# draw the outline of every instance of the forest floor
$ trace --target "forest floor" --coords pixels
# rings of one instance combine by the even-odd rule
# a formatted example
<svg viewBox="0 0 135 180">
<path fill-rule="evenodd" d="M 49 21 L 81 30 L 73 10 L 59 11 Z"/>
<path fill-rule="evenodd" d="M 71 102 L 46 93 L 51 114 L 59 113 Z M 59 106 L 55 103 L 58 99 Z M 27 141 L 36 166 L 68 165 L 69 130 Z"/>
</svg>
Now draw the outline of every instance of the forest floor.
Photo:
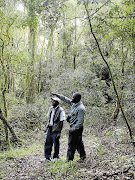
<svg viewBox="0 0 135 180">
<path fill-rule="evenodd" d="M 56 161 L 47 162 L 43 162 L 44 156 L 43 152 L 44 150 L 44 140 L 46 135 L 42 132 L 34 132 L 35 134 L 33 137 L 29 136 L 29 146 L 25 148 L 12 149 L 12 151 L 6 152 L 1 153 L 0 164 L 0 179 L 7 180 L 27 180 L 25 179 L 34 180 L 53 180 L 51 179 L 60 180 L 66 179 L 71 180 L 85 179 L 94 180 L 129 180 L 135 179 L 135 156 L 133 146 L 128 140 L 127 133 L 122 130 L 117 128 L 105 133 L 104 136 L 97 137 L 90 134 L 88 126 L 84 131 L 83 138 L 84 143 L 87 155 L 87 160 L 83 163 L 78 163 L 77 161 L 79 158 L 78 153 L 76 153 L 74 161 L 70 162 L 66 162 L 67 145 L 68 139 L 68 134 L 67 130 L 63 130 L 60 141 L 61 144 L 60 149 L 60 159 Z"/>
</svg>

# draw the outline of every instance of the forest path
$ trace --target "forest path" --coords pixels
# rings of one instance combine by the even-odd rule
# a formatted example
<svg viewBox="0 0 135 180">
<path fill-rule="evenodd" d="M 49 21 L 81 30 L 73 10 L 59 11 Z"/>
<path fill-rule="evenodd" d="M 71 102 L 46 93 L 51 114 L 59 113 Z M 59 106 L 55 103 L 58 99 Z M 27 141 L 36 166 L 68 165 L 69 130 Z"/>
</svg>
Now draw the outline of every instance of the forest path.
<svg viewBox="0 0 135 180">
<path fill-rule="evenodd" d="M 78 153 L 77 153 L 73 162 L 69 163 L 66 162 L 67 145 L 68 139 L 68 133 L 63 133 L 60 140 L 61 145 L 60 148 L 60 157 L 61 159 L 55 162 L 43 162 L 44 158 L 44 139 L 42 139 L 42 147 L 30 155 L 22 156 L 15 158 L 10 157 L 10 156 L 6 158 L 6 162 L 4 159 L 0 160 L 0 179 L 5 180 L 30 180 L 55 179 L 59 180 L 68 179 L 66 180 L 74 179 L 78 180 L 79 179 L 85 179 L 96 180 L 96 178 L 100 180 L 105 179 L 109 180 L 118 179 L 122 180 L 123 179 L 130 179 L 132 180 L 134 175 L 128 171 L 125 173 L 123 172 L 131 166 L 133 161 L 135 162 L 135 157 L 132 148 L 129 144 L 118 144 L 114 138 L 111 142 L 109 139 L 100 140 L 86 132 L 83 138 L 87 156 L 87 159 L 85 163 L 80 164 L 75 160 L 79 159 Z M 130 169 L 135 172 L 134 166 Z M 115 175 L 115 171 L 120 173 Z M 105 175 L 110 173 L 110 176 Z"/>
<path fill-rule="evenodd" d="M 8 156 L 6 159 L 1 159 L 0 162 L 0 179 L 11 180 L 30 179 L 48 179 L 48 174 L 46 178 L 45 178 L 45 174 L 51 169 L 47 169 L 53 164 L 56 164 L 56 162 L 47 163 L 49 162 L 44 162 L 44 140 L 46 136 L 46 135 L 42 134 L 43 137 L 41 139 L 41 133 L 38 138 L 39 138 L 39 142 L 38 143 L 36 138 L 36 141 L 37 145 L 42 143 L 41 148 L 36 150 L 35 152 L 30 155 L 26 155 L 28 154 L 19 157 L 19 156 L 15 158 L 9 155 Z M 60 140 L 60 160 L 58 160 L 58 165 L 57 163 L 58 167 L 62 162 L 65 169 L 67 165 L 66 158 L 68 143 L 68 133 L 65 129 L 65 131 L 63 131 Z M 83 137 L 86 151 L 86 154 L 89 155 L 90 151 L 90 150 L 93 146 L 91 141 L 89 140 L 90 138 L 90 136 L 85 136 Z M 80 159 L 79 158 L 79 156 L 77 152 L 76 155 L 75 159 Z M 76 164 L 76 160 L 74 161 Z M 94 142 L 93 142 L 94 144 L 96 143 Z M 40 172 L 44 171 L 43 172 L 43 173 Z M 53 155 L 53 150 L 52 153 Z"/>
</svg>

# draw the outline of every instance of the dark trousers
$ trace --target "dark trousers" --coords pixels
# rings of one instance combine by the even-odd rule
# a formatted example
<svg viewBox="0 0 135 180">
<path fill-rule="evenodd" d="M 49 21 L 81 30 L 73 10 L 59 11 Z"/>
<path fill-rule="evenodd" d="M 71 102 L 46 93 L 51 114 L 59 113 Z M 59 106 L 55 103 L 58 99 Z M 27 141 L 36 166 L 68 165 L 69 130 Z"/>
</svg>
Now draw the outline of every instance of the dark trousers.
<svg viewBox="0 0 135 180">
<path fill-rule="evenodd" d="M 83 142 L 82 140 L 82 136 L 83 128 L 82 126 L 81 128 L 75 131 L 69 133 L 68 146 L 67 156 L 67 160 L 73 160 L 74 158 L 75 151 L 77 150 L 80 155 L 80 158 L 85 159 L 86 157 L 86 155 Z"/>
<path fill-rule="evenodd" d="M 45 142 L 44 149 L 45 158 L 50 158 L 51 156 L 52 148 L 54 144 L 54 151 L 53 158 L 59 158 L 59 149 L 60 145 L 59 141 L 59 137 L 57 137 L 58 132 L 57 134 L 57 132 L 52 133 L 52 131 L 49 127 L 47 133 L 47 134 Z"/>
</svg>

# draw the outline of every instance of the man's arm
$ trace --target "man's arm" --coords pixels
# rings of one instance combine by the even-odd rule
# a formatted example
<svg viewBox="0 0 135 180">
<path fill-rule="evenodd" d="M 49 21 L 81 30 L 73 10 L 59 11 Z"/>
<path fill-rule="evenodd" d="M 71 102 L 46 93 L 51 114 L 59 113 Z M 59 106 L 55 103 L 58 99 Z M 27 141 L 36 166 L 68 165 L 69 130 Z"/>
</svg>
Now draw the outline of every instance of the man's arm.
<svg viewBox="0 0 135 180">
<path fill-rule="evenodd" d="M 63 122 L 65 119 L 65 111 L 63 109 L 60 114 L 60 130 L 58 134 L 57 133 L 57 137 L 60 137 L 61 136 L 61 132 L 63 127 Z"/>
<path fill-rule="evenodd" d="M 56 96 L 63 101 L 71 105 L 72 105 L 72 102 L 70 101 L 73 101 L 69 98 L 61 94 L 57 94 L 53 92 L 51 92 L 51 95 L 55 95 Z"/>
<path fill-rule="evenodd" d="M 48 122 L 44 130 L 45 134 L 46 133 L 49 125 L 49 122 Z"/>
<path fill-rule="evenodd" d="M 57 135 L 57 137 L 60 137 L 61 136 L 61 132 L 63 127 L 63 121 L 60 121 L 60 130 Z"/>
<path fill-rule="evenodd" d="M 76 123 L 71 129 L 71 131 L 73 131 L 77 130 L 83 126 L 84 121 L 84 117 L 85 113 L 83 109 L 80 109 L 78 112 L 77 118 L 77 122 Z"/>
<path fill-rule="evenodd" d="M 48 112 L 47 115 L 48 119 L 47 124 L 44 130 L 45 134 L 47 130 L 49 125 L 49 118 L 51 110 L 52 107 L 50 107 Z"/>
</svg>

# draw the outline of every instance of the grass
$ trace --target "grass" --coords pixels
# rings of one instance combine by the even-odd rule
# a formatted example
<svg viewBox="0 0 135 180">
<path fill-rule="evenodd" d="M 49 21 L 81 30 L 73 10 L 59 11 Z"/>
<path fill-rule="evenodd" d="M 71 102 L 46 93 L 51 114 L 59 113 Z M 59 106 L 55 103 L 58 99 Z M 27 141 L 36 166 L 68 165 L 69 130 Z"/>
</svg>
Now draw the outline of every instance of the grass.
<svg viewBox="0 0 135 180">
<path fill-rule="evenodd" d="M 60 158 L 58 161 L 52 161 L 48 163 L 40 162 L 43 157 L 43 148 L 45 135 L 40 131 L 37 133 L 32 133 L 30 138 L 28 136 L 28 143 L 17 149 L 13 148 L 0 154 L 0 179 L 6 180 L 8 179 L 12 180 L 22 179 L 20 178 L 27 179 L 34 179 L 41 180 L 45 179 L 49 180 L 70 180 L 75 179 L 73 180 L 84 179 L 93 179 L 92 176 L 98 176 L 98 174 L 102 174 L 107 171 L 113 172 L 117 170 L 122 170 L 122 169 L 133 165 L 135 161 L 133 160 L 134 156 L 133 152 L 132 147 L 128 142 L 128 137 L 122 133 L 120 137 L 127 138 L 127 143 L 123 144 L 118 138 L 116 133 L 108 131 L 105 130 L 103 133 L 105 135 L 98 137 L 90 134 L 90 130 L 87 126 L 85 129 L 83 138 L 86 150 L 87 158 L 86 163 L 78 164 L 77 161 L 79 159 L 78 152 L 75 156 L 74 161 L 66 162 L 67 144 L 68 140 L 68 136 L 64 130 L 63 130 L 61 138 L 60 153 L 61 160 Z"/>
<path fill-rule="evenodd" d="M 8 159 L 12 158 L 16 158 L 20 157 L 20 158 L 25 156 L 34 155 L 38 153 L 39 151 L 40 153 L 42 148 L 44 148 L 40 145 L 42 144 L 33 143 L 35 144 L 32 144 L 29 148 L 27 147 L 16 148 L 18 149 L 14 148 L 12 148 L 8 151 L 6 151 L 0 154 L 0 159 L 5 158 L 10 158 Z"/>
</svg>

